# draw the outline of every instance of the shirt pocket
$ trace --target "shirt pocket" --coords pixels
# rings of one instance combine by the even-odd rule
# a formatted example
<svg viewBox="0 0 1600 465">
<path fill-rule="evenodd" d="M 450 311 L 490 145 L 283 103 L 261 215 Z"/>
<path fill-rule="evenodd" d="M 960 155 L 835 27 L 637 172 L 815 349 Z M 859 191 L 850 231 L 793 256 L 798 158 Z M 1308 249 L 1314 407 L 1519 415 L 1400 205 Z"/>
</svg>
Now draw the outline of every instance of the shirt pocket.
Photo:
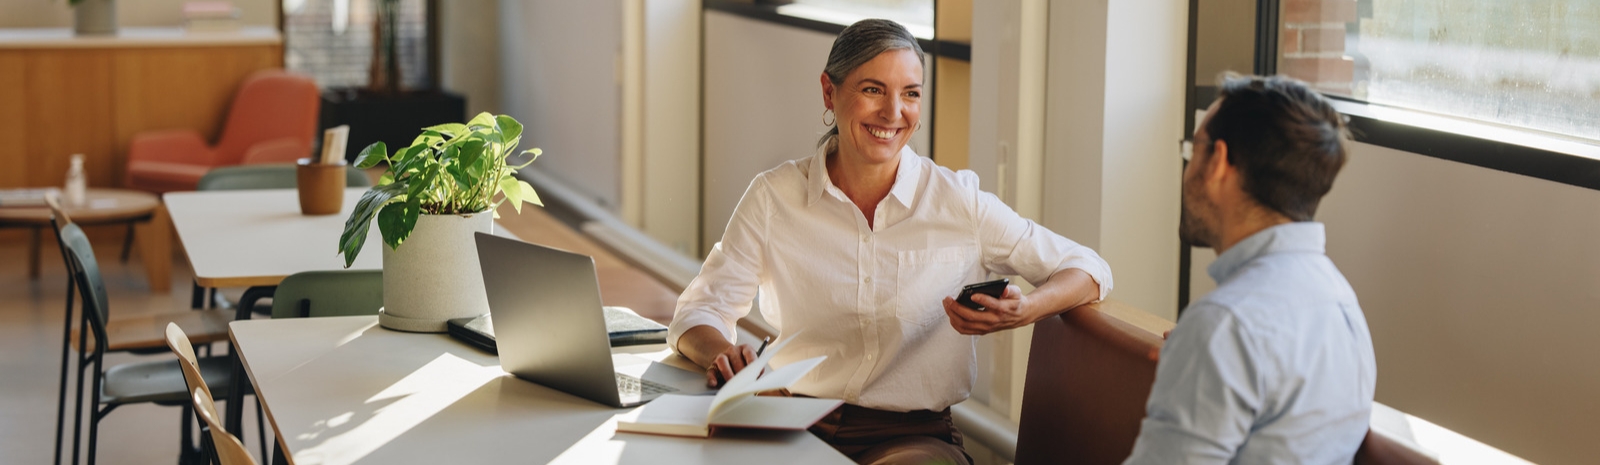
<svg viewBox="0 0 1600 465">
<path fill-rule="evenodd" d="M 948 320 L 943 309 L 942 299 L 958 292 L 966 277 L 973 274 L 971 268 L 975 251 L 968 247 L 945 247 L 902 251 L 898 252 L 896 315 L 903 323 L 919 326 Z"/>
</svg>

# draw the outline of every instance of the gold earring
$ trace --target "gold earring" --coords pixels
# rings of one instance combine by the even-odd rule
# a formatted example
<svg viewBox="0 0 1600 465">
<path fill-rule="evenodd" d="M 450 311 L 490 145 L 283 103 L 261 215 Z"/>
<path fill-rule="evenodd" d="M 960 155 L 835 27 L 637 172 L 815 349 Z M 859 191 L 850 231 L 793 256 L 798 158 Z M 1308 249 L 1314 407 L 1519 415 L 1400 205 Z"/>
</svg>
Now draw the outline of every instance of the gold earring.
<svg viewBox="0 0 1600 465">
<path fill-rule="evenodd" d="M 834 117 L 833 110 L 830 108 L 824 111 L 822 119 L 824 126 L 833 126 L 836 120 Z"/>
</svg>

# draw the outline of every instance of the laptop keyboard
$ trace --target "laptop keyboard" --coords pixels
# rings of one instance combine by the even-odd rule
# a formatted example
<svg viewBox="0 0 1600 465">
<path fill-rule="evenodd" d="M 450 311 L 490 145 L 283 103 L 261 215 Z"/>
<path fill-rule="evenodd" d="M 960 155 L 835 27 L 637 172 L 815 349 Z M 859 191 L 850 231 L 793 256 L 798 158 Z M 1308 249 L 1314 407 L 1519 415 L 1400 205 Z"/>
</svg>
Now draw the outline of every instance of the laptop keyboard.
<svg viewBox="0 0 1600 465">
<path fill-rule="evenodd" d="M 624 396 L 634 395 L 645 396 L 667 393 L 676 391 L 676 389 L 665 385 L 618 373 L 614 373 L 619 391 Z"/>
</svg>

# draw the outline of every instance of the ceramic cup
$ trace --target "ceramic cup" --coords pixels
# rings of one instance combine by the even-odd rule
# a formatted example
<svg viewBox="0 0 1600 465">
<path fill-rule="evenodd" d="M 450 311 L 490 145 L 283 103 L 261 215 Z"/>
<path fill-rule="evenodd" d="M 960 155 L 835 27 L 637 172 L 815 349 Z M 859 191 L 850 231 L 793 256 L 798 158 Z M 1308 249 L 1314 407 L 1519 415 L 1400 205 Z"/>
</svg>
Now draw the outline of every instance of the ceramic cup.
<svg viewBox="0 0 1600 465">
<path fill-rule="evenodd" d="M 311 158 L 302 158 L 297 161 L 296 174 L 297 186 L 301 210 L 304 215 L 323 215 L 336 214 L 341 211 L 346 183 L 346 162 L 341 160 L 333 164 L 312 163 Z"/>
</svg>

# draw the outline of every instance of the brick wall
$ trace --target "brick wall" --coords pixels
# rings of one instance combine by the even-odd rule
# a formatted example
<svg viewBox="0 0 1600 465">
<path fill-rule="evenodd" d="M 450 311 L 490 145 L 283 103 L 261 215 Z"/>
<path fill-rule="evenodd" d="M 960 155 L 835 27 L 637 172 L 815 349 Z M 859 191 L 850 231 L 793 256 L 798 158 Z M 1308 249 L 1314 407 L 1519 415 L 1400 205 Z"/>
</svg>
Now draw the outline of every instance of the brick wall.
<svg viewBox="0 0 1600 465">
<path fill-rule="evenodd" d="M 1283 0 L 1280 8 L 1279 54 L 1278 72 L 1310 83 L 1322 91 L 1345 95 L 1351 94 L 1355 71 L 1355 62 L 1346 52 L 1346 24 L 1357 21 L 1356 0 Z"/>
</svg>

